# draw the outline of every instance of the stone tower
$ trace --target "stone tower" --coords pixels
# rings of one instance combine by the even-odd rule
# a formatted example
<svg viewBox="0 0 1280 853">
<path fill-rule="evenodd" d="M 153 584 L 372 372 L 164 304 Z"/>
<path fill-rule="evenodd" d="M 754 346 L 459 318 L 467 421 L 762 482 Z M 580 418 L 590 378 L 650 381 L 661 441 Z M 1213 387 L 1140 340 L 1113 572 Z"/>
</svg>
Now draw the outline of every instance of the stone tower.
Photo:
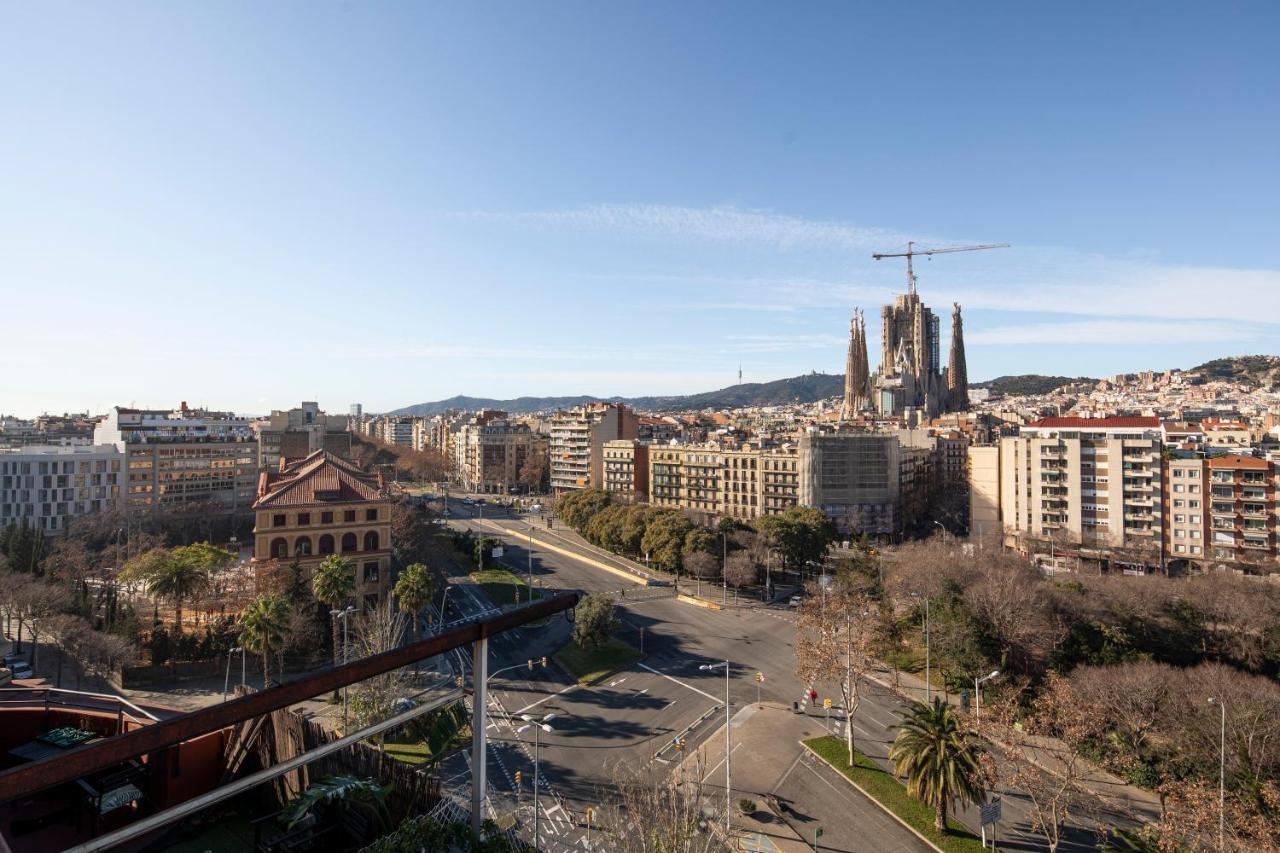
<svg viewBox="0 0 1280 853">
<path fill-rule="evenodd" d="M 851 419 L 870 405 L 870 377 L 865 332 L 865 321 L 861 311 L 855 308 L 851 319 L 850 332 L 850 340 L 847 354 L 846 365 L 844 397 L 841 414 L 842 419 Z"/>
<path fill-rule="evenodd" d="M 947 377 L 948 390 L 947 411 L 965 411 L 969 408 L 966 361 L 963 336 L 963 323 L 960 303 L 953 303 L 951 338 Z"/>
</svg>

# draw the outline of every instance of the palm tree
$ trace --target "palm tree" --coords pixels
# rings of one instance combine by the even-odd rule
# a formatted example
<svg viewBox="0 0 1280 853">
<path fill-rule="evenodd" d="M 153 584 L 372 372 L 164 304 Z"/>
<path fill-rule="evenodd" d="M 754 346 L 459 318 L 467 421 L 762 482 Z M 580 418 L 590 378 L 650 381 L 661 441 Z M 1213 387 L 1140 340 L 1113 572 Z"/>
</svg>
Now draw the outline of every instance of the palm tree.
<svg viewBox="0 0 1280 853">
<path fill-rule="evenodd" d="M 330 555 L 324 559 L 316 569 L 312 579 L 312 591 L 316 599 L 334 610 L 350 599 L 355 589 L 355 574 L 354 565 L 348 560 L 338 555 Z M 339 639 L 337 619 L 331 618 L 333 665 L 337 667 Z M 340 697 L 336 688 L 333 695 L 335 702 Z"/>
<path fill-rule="evenodd" d="M 398 598 L 400 610 L 410 617 L 412 641 L 416 642 L 418 637 L 418 622 L 422 608 L 432 599 L 434 592 L 434 582 L 431 574 L 427 567 L 420 563 L 414 563 L 405 568 L 394 586 L 393 593 Z"/>
<path fill-rule="evenodd" d="M 981 802 L 985 793 L 979 774 L 978 757 L 981 751 L 972 734 L 961 729 L 956 713 L 940 698 L 934 698 L 932 706 L 914 701 L 902 723 L 889 754 L 896 774 L 906 777 L 908 793 L 935 810 L 935 830 L 945 832 L 948 805 L 954 810 L 957 800 L 962 804 Z"/>
<path fill-rule="evenodd" d="M 241 632 L 238 640 L 242 647 L 262 656 L 264 690 L 270 685 L 269 672 L 269 661 L 271 653 L 283 647 L 288 628 L 290 611 L 287 601 L 281 595 L 264 595 L 252 602 L 241 616 Z"/>
</svg>

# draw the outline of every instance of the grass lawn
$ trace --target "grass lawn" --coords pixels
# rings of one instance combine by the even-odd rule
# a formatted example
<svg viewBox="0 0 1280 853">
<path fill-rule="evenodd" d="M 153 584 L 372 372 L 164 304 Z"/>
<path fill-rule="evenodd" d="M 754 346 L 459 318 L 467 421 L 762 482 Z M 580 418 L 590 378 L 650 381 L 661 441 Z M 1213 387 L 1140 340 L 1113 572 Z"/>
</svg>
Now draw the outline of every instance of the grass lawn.
<svg viewBox="0 0 1280 853">
<path fill-rule="evenodd" d="M 833 736 L 825 736 L 804 741 L 804 745 L 828 762 L 858 785 L 868 794 L 941 849 L 950 853 L 967 853 L 983 849 L 980 839 L 949 816 L 947 833 L 939 835 L 934 828 L 934 810 L 908 795 L 905 787 L 892 775 L 886 772 L 861 753 L 855 753 L 857 766 L 850 768 L 847 762 L 847 748 L 844 742 Z"/>
<path fill-rule="evenodd" d="M 584 650 L 572 641 L 555 653 L 554 658 L 582 684 L 590 684 L 644 657 L 639 650 L 627 643 L 617 639 L 611 639 L 604 645 L 596 649 Z"/>
<path fill-rule="evenodd" d="M 394 740 L 388 739 L 385 743 L 385 751 L 387 756 L 407 764 L 416 765 L 424 763 L 431 755 L 426 742 L 409 740 L 406 735 Z"/>
<path fill-rule="evenodd" d="M 488 568 L 483 570 L 471 573 L 470 578 L 481 586 L 486 595 L 494 604 L 499 606 L 515 603 L 516 590 L 519 589 L 519 602 L 524 603 L 529 600 L 528 589 L 523 579 L 509 571 L 501 568 Z"/>
</svg>

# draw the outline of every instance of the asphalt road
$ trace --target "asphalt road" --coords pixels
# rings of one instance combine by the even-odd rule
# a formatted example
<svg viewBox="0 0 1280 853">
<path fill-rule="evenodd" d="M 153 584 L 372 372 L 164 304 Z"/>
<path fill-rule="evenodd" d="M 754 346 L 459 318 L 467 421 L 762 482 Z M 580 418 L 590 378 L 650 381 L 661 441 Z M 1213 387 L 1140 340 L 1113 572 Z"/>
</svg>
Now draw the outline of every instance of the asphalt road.
<svg viewBox="0 0 1280 853">
<path fill-rule="evenodd" d="M 544 735 L 541 753 L 544 779 L 572 812 L 599 801 L 598 790 L 611 779 L 613 764 L 646 762 L 677 735 L 696 745 L 716 726 L 710 720 L 694 725 L 718 707 L 722 715 L 726 683 L 722 672 L 703 672 L 699 665 L 730 661 L 729 704 L 735 711 L 757 699 L 756 672 L 765 674 L 759 698 L 789 704 L 801 700 L 808 687 L 794 676 L 794 616 L 783 606 L 762 606 L 709 610 L 676 601 L 672 592 L 643 587 L 577 558 L 621 564 L 559 532 L 559 522 L 548 532 L 543 519 L 516 515 L 513 511 L 485 505 L 481 521 L 476 510 L 450 500 L 451 524 L 502 538 L 508 543 L 503 562 L 523 574 L 528 564 L 529 527 L 533 526 L 532 576 L 546 588 L 615 593 L 630 641 L 637 644 L 643 627 L 645 660 L 598 687 L 570 689 L 567 677 L 549 672 L 535 679 L 495 677 L 494 694 L 501 707 L 516 712 L 536 702 L 536 710 L 563 715 L 554 734 Z M 853 723 L 858 748 L 887 767 L 887 752 L 905 704 L 895 693 L 867 683 Z M 1000 847 L 1010 850 L 1046 849 L 1042 838 L 1031 832 L 1028 803 L 1017 792 L 1001 791 L 1004 808 Z M 554 645 L 565 642 L 567 625 L 523 632 L 516 648 L 494 651 L 490 671 L 520 660 L 531 634 Z M 1059 849 L 1065 851 L 1096 850 L 1096 838 L 1091 832 L 1070 828 Z M 824 809 L 837 806 L 833 793 L 814 782 L 803 796 L 819 799 Z M 976 830 L 977 808 L 968 808 L 957 817 Z M 818 685 L 819 695 L 840 699 L 835 685 Z M 551 544 L 576 556 L 550 551 L 539 543 Z M 822 711 L 806 707 L 805 712 L 818 717 Z"/>
</svg>

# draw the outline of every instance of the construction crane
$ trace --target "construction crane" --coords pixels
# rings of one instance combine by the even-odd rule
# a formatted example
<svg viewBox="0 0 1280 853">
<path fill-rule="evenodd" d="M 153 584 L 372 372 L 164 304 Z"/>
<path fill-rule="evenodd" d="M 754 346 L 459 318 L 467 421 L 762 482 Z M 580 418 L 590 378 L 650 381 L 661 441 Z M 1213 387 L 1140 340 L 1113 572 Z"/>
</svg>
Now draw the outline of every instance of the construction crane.
<svg viewBox="0 0 1280 853">
<path fill-rule="evenodd" d="M 1002 248 L 1007 248 L 1010 244 L 987 244 L 970 246 L 915 250 L 913 241 L 909 241 L 907 251 L 902 253 L 876 253 L 872 255 L 873 259 L 878 260 L 888 258 L 905 257 L 907 261 L 908 294 L 915 294 L 915 278 L 912 261 L 914 256 L 931 256 L 935 254 L 950 253 Z"/>
</svg>

